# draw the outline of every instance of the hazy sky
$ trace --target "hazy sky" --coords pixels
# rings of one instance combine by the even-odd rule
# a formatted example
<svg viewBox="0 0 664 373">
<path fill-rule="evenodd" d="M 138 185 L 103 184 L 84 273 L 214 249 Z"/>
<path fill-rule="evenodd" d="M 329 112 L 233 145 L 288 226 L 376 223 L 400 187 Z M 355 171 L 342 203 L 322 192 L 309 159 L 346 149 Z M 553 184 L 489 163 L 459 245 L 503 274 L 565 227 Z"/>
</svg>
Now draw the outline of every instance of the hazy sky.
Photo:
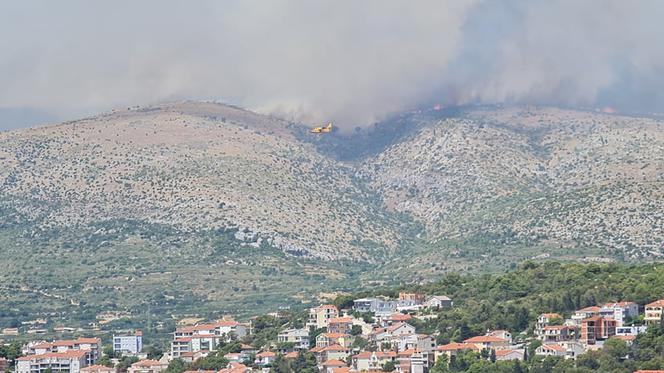
<svg viewBox="0 0 664 373">
<path fill-rule="evenodd" d="M 506 102 L 594 106 L 612 105 L 621 110 L 664 111 L 664 0 L 580 0 L 424 0 L 412 1 L 304 0 L 170 1 L 166 0 L 56 1 L 6 0 L 0 4 L 0 129 L 28 124 L 31 112 L 45 118 L 68 119 L 113 108 L 176 99 L 214 99 L 307 121 L 333 121 L 350 126 L 366 124 L 395 112 L 433 103 Z"/>
</svg>

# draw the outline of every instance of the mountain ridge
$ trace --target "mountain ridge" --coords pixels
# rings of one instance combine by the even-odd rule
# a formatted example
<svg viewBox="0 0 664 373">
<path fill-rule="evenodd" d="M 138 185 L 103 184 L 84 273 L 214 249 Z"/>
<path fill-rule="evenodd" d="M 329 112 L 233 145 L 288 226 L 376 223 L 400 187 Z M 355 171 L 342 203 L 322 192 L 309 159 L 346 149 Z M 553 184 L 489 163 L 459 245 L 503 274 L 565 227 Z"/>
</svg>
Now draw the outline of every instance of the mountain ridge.
<svg viewBox="0 0 664 373">
<path fill-rule="evenodd" d="M 375 281 L 424 281 L 446 271 L 499 271 L 524 259 L 546 255 L 573 260 L 656 260 L 662 255 L 664 196 L 664 129 L 660 120 L 537 107 L 473 108 L 409 112 L 350 135 L 313 136 L 304 125 L 265 116 L 235 107 L 207 102 L 176 102 L 143 108 L 133 107 L 61 124 L 0 133 L 0 226 L 4 228 L 0 243 L 8 253 L 4 264 L 14 269 L 3 275 L 27 286 L 67 297 L 77 288 L 79 297 L 91 304 L 106 304 L 93 293 L 107 294 L 110 289 L 141 283 L 141 295 L 156 291 L 171 296 L 196 288 L 194 301 L 238 307 L 261 300 L 241 294 L 244 289 L 273 289 L 258 296 L 273 302 L 283 296 L 311 297 L 312 289 L 326 290 Z M 53 254 L 71 261 L 62 268 L 81 272 L 61 285 L 50 283 L 66 274 L 56 271 L 50 281 L 28 275 L 33 270 L 53 271 Z M 298 288 L 279 283 L 270 284 L 270 279 L 289 278 Z M 173 305 L 161 298 L 149 300 L 167 308 Z M 216 295 L 206 294 L 200 284 L 207 284 Z M 198 268 L 217 268 L 191 275 Z M 120 279 L 113 271 L 127 274 Z M 99 273 L 87 270 L 91 264 Z"/>
</svg>

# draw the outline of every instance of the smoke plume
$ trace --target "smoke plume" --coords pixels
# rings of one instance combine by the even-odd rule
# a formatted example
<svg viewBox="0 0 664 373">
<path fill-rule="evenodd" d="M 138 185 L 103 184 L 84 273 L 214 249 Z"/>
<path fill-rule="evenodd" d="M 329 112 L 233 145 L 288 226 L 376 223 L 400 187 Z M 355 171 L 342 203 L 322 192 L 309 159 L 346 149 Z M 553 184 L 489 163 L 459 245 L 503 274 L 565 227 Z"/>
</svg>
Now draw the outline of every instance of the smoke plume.
<svg viewBox="0 0 664 373">
<path fill-rule="evenodd" d="M 117 107 L 177 99 L 213 99 L 242 105 L 259 111 L 311 122 L 332 120 L 347 128 L 368 124 L 390 114 L 427 104 L 500 103 L 536 103 L 558 105 L 613 106 L 620 110 L 661 111 L 664 107 L 664 2 L 653 0 L 626 1 L 622 0 L 425 0 L 421 1 L 375 0 L 360 1 L 344 0 L 276 0 L 176 1 L 164 0 L 91 2 L 83 0 L 1 2 L 0 10 L 0 108 L 28 108 L 67 119 Z"/>
</svg>

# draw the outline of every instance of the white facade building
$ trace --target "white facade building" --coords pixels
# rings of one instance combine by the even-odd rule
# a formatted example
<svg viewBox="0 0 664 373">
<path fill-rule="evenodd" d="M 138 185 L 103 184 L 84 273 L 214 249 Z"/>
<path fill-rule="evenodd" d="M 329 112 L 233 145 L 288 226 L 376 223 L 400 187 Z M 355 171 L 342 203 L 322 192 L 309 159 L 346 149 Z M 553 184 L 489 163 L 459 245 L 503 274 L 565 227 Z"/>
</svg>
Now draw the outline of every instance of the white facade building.
<svg viewBox="0 0 664 373">
<path fill-rule="evenodd" d="M 137 354 L 141 352 L 143 347 L 142 338 L 142 331 L 136 331 L 134 335 L 113 335 L 113 351 L 125 354 Z"/>
</svg>

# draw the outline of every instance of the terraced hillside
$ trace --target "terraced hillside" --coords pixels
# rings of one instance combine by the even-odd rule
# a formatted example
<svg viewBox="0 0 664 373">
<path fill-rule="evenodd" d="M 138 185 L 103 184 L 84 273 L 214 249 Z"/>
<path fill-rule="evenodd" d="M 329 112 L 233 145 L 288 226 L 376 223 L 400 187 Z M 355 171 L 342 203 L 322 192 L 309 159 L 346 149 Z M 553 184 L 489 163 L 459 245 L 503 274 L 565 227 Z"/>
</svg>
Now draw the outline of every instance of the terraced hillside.
<svg viewBox="0 0 664 373">
<path fill-rule="evenodd" d="M 593 260 L 653 260 L 664 253 L 664 126 L 657 120 L 553 109 L 524 108 L 460 110 L 452 114 L 431 111 L 411 113 L 351 135 L 312 136 L 304 127 L 230 106 L 208 103 L 188 102 L 122 110 L 68 123 L 0 133 L 0 266 L 0 294 L 8 309 L 24 312 L 26 303 L 39 310 L 62 311 L 84 318 L 93 309 L 144 312 L 147 304 L 153 312 L 247 312 L 271 308 L 292 296 L 307 303 L 320 291 L 361 286 L 372 280 L 402 281 L 427 280 L 444 270 L 499 271 L 527 257 L 546 257 Z"/>
</svg>

